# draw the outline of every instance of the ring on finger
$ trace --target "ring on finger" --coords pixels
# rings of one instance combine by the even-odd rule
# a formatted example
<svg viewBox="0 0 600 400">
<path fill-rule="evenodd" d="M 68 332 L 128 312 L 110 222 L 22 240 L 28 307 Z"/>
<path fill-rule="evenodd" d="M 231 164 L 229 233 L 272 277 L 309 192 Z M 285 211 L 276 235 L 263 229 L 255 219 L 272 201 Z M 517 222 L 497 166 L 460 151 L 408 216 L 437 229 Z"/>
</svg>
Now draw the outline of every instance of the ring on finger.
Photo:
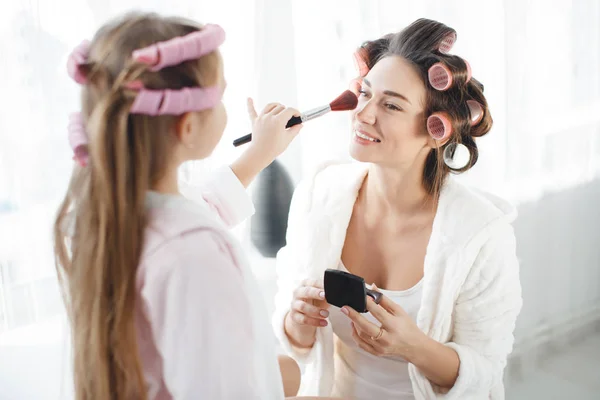
<svg viewBox="0 0 600 400">
<path fill-rule="evenodd" d="M 383 327 L 380 327 L 380 329 L 376 337 L 371 336 L 371 340 L 376 341 L 380 339 L 383 334 Z"/>
</svg>

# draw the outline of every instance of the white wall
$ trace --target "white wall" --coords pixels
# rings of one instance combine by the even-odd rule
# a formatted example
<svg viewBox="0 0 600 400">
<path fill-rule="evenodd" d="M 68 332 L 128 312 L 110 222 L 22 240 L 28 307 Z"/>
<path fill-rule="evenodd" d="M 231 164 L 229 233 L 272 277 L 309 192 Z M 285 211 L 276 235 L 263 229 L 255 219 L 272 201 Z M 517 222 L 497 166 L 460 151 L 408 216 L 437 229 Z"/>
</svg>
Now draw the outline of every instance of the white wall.
<svg viewBox="0 0 600 400">
<path fill-rule="evenodd" d="M 45 322 L 11 331 L 0 336 L 0 400 L 66 400 L 72 398 L 72 387 L 69 378 L 71 374 L 66 320 L 59 317 L 55 317 Z"/>
<path fill-rule="evenodd" d="M 523 290 L 524 305 L 518 320 L 516 332 L 517 343 L 515 354 L 526 353 L 536 347 L 554 341 L 576 336 L 577 331 L 587 328 L 595 321 L 600 321 L 600 212 L 598 208 L 600 201 L 600 178 L 588 183 L 560 192 L 549 194 L 536 201 L 519 206 L 519 216 L 515 224 L 518 254 L 521 264 L 521 279 Z"/>
</svg>

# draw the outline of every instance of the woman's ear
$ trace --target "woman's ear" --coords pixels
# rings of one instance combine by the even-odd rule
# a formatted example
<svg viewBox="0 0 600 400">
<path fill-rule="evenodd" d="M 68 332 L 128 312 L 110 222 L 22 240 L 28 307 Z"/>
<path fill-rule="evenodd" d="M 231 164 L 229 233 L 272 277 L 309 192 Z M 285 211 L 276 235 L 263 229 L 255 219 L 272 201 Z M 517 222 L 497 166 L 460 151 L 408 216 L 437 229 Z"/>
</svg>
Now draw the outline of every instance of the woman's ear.
<svg viewBox="0 0 600 400">
<path fill-rule="evenodd" d="M 442 148 L 445 144 L 449 142 L 451 138 L 451 135 L 448 135 L 447 137 L 439 139 L 434 138 L 430 135 L 428 133 L 428 138 L 427 145 L 431 148 L 433 149 L 438 148 Z"/>
</svg>

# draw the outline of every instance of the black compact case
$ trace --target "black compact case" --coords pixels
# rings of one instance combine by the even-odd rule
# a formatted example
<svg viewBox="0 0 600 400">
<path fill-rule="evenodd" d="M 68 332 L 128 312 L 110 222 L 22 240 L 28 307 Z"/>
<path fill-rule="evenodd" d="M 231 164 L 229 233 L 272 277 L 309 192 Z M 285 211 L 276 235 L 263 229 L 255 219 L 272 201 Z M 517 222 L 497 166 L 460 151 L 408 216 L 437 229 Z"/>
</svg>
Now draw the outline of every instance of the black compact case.
<svg viewBox="0 0 600 400">
<path fill-rule="evenodd" d="M 363 313 L 367 313 L 367 307 L 366 296 L 371 296 L 377 305 L 380 303 L 382 294 L 374 290 L 366 288 L 365 282 L 363 278 L 353 274 L 339 270 L 327 269 L 324 274 L 324 288 L 326 301 L 330 304 L 338 307 L 349 306 L 358 312 Z"/>
</svg>

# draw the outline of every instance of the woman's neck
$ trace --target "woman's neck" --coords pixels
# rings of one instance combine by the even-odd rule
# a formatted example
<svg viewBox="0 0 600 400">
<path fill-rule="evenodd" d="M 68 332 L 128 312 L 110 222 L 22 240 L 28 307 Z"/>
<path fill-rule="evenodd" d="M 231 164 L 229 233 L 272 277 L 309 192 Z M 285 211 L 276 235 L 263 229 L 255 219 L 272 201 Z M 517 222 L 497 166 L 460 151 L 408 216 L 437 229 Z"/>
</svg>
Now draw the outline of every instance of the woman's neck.
<svg viewBox="0 0 600 400">
<path fill-rule="evenodd" d="M 362 189 L 364 198 L 365 205 L 370 209 L 378 210 L 385 215 L 410 215 L 424 210 L 424 205 L 430 198 L 422 183 L 422 169 L 413 167 L 403 169 L 396 166 L 390 167 L 372 164 L 369 168 L 368 174 Z"/>
</svg>

